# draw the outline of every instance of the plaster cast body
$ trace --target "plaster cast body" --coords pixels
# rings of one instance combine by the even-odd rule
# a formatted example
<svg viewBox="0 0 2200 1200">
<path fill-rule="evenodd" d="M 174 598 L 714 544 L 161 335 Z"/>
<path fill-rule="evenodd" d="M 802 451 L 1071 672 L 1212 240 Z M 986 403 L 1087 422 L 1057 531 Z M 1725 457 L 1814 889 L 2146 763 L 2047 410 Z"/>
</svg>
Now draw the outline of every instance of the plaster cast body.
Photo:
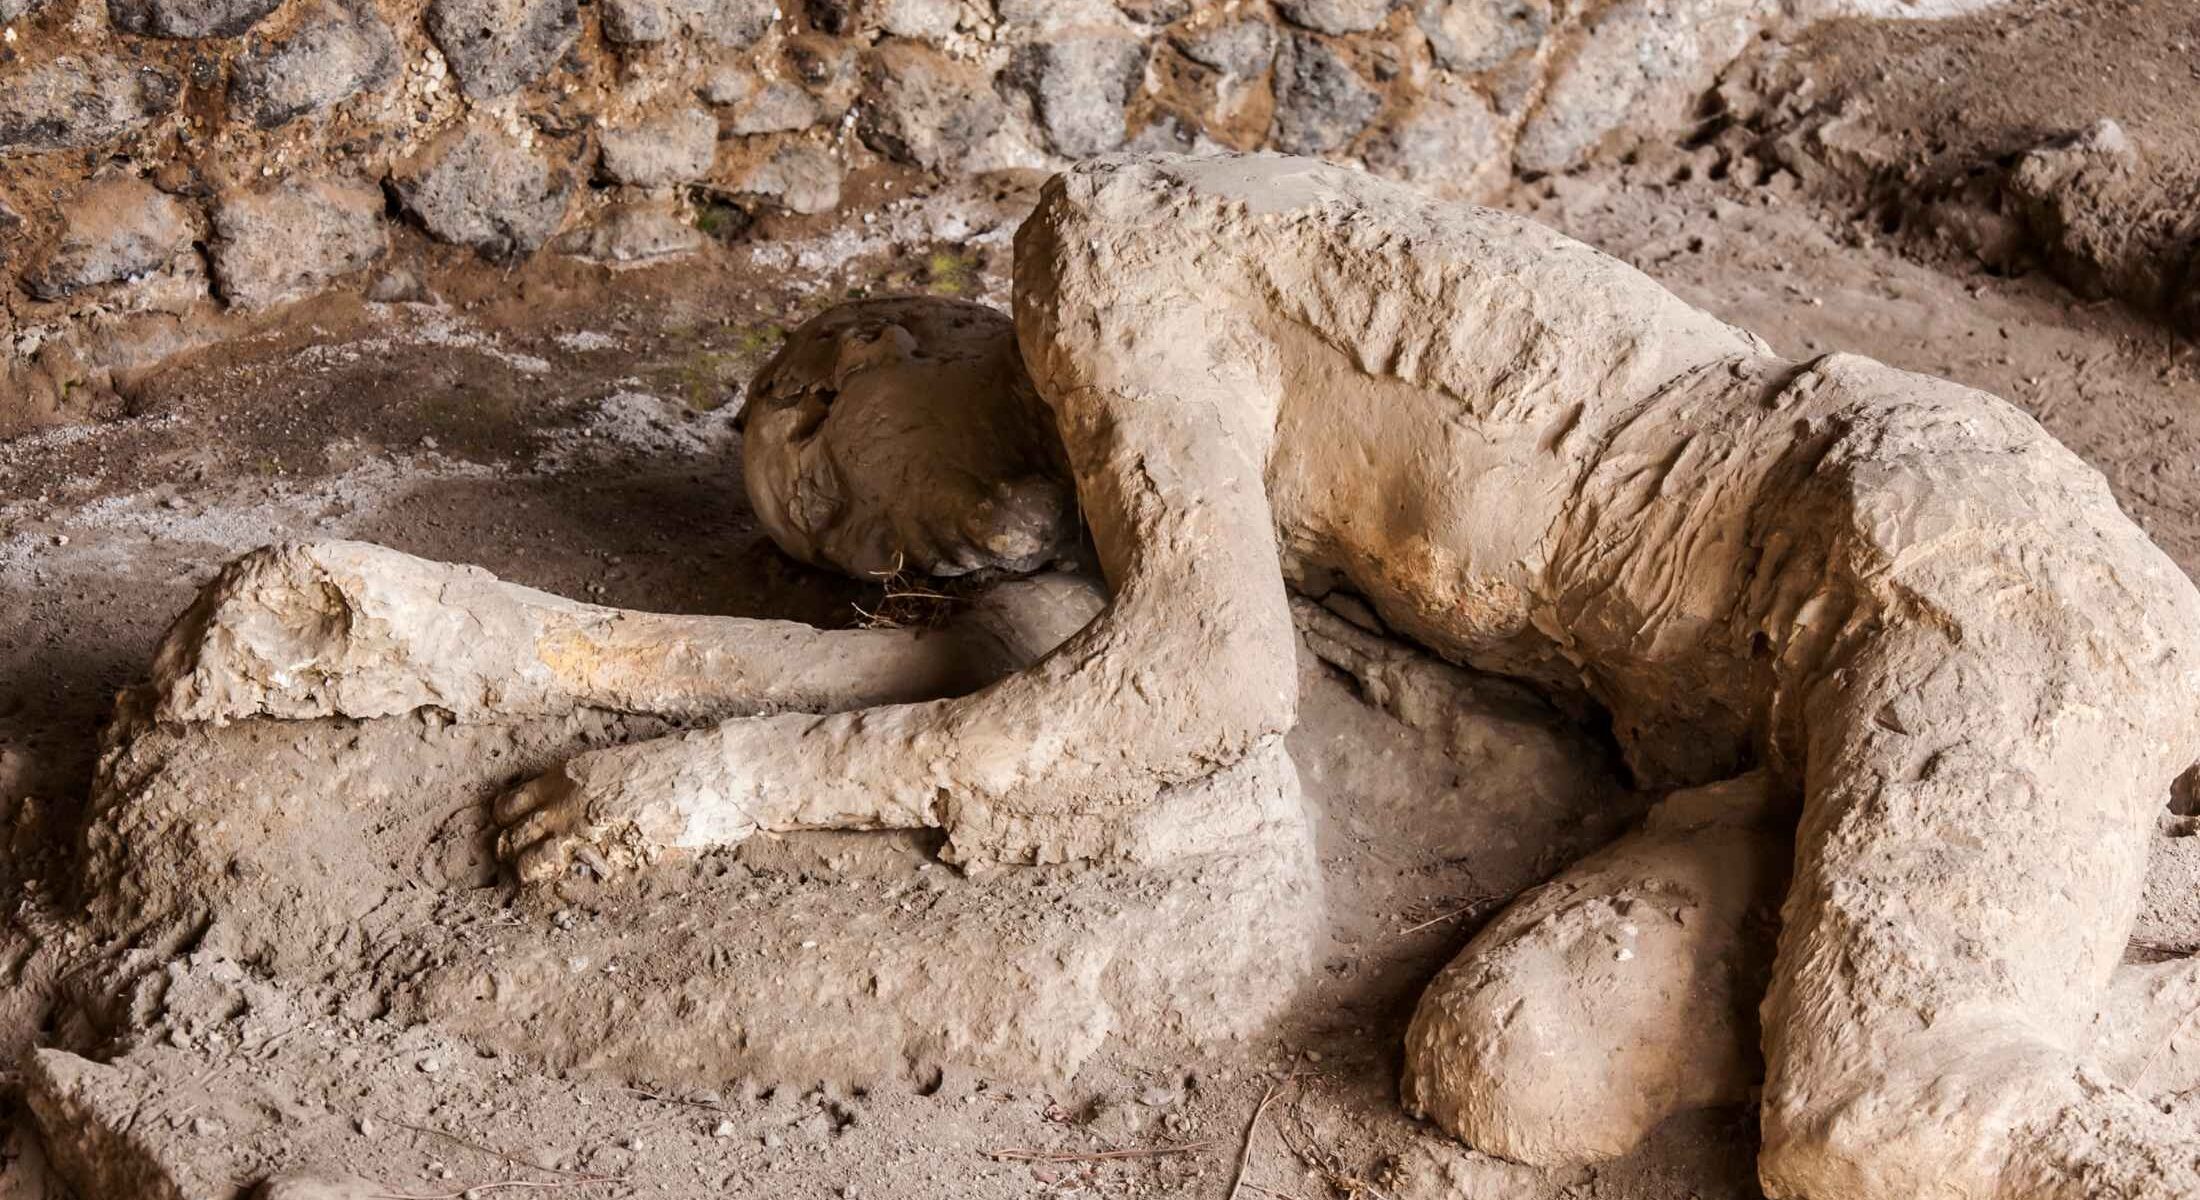
<svg viewBox="0 0 2200 1200">
<path fill-rule="evenodd" d="M 1391 629 L 1444 658 L 1596 700 L 1644 785 L 1700 788 L 1756 769 L 1760 809 L 1801 815 L 1764 1022 L 1763 1183 L 1775 1197 L 2171 1197 L 2200 1190 L 2193 1137 L 2084 1057 L 2135 910 L 2148 832 L 2175 776 L 2200 755 L 2200 593 L 2118 510 L 2102 478 L 2007 403 L 1845 354 L 1799 364 L 1684 303 L 1633 269 L 1516 216 L 1431 204 L 1388 184 L 1308 161 L 1257 159 L 1094 160 L 1057 177 L 1017 239 L 1015 331 L 1038 395 L 1052 410 L 1111 601 L 1104 613 L 1034 665 L 968 695 L 831 714 L 762 716 L 582 756 L 497 804 L 522 876 L 735 841 L 758 829 L 939 826 L 960 861 L 1052 861 L 1114 851 L 1160 793 L 1271 744 L 1294 720 L 1292 590 L 1357 593 Z M 1546 1162 L 1611 1153 L 1610 1139 L 1549 1137 L 1536 1095 L 1482 1088 L 1504 1065 L 1506 1014 L 1483 1004 L 1492 957 L 1571 909 L 1535 898 L 1433 986 L 1408 1037 L 1406 1102 L 1474 1143 Z M 1667 973 L 1734 943 L 1739 897 L 1775 877 L 1753 821 L 1652 824 L 1683 859 L 1705 830 L 1758 877 L 1619 849 L 1599 870 L 1669 871 L 1684 899 L 1665 916 L 1683 929 L 1636 960 Z M 1551 1059 L 1609 1086 L 1663 1086 L 1665 1099 L 1611 1110 L 1626 1128 L 1730 1091 L 1679 1082 L 1668 1055 L 1602 1067 L 1589 1034 Z M 1686 932 L 1690 906 L 1715 914 L 1710 934 Z M 1553 971 L 1551 988 L 1587 986 L 1581 972 Z"/>
</svg>

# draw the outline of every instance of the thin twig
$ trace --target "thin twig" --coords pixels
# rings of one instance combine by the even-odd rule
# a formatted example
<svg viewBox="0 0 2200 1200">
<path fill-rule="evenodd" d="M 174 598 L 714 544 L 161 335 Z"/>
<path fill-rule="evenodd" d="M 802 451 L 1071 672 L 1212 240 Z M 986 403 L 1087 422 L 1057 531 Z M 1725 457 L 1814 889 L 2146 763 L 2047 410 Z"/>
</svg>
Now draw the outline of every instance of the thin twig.
<svg viewBox="0 0 2200 1200">
<path fill-rule="evenodd" d="M 649 1100 L 667 1104 L 687 1106 L 713 1111 L 728 1111 L 723 1104 L 663 1095 L 640 1088 L 630 1086 L 623 1090 Z"/>
<path fill-rule="evenodd" d="M 1299 1075 L 1295 1073 L 1271 1081 L 1249 1120 L 1227 1200 L 1237 1200 L 1242 1188 L 1246 1186 L 1244 1180 L 1259 1127 L 1263 1116 L 1282 1088 L 1297 1079 Z"/>
<path fill-rule="evenodd" d="M 1489 904 L 1496 898 L 1484 896 L 1477 899 L 1460 908 L 1444 913 L 1398 931 L 1395 936 L 1405 936 L 1444 922 L 1468 915 Z"/>
<path fill-rule="evenodd" d="M 2137 1088 L 2163 1055 L 2174 1052 L 2174 1041 L 2193 1021 L 2196 1016 L 2200 1016 L 2200 1005 L 2186 1012 L 2164 1037 L 2155 1045 L 2134 1075 L 2130 1078 L 2128 1086 Z"/>
<path fill-rule="evenodd" d="M 585 1172 L 544 1165 L 495 1148 L 478 1143 L 442 1129 L 411 1123 L 391 1117 L 391 1123 L 406 1129 L 444 1139 L 459 1146 L 494 1157 L 511 1164 L 549 1173 L 590 1180 L 609 1178 L 592 1176 Z"/>
<path fill-rule="evenodd" d="M 996 1161 L 1029 1162 L 1050 1164 L 1141 1159 L 1193 1153 L 1213 1148 L 1217 1143 L 1209 1140 L 1197 1142 L 1151 1147 L 1088 1152 L 1060 1152 L 1013 1148 L 994 1149 L 982 1151 L 985 1156 Z"/>
<path fill-rule="evenodd" d="M 575 1179 L 548 1181 L 502 1180 L 476 1185 L 454 1192 L 424 1195 L 405 1193 L 378 1193 L 374 1200 L 471 1200 L 484 1194 L 499 1190 L 552 1189 L 586 1186 L 591 1184 L 624 1182 L 624 1177 L 610 1176 L 589 1176 Z"/>
</svg>

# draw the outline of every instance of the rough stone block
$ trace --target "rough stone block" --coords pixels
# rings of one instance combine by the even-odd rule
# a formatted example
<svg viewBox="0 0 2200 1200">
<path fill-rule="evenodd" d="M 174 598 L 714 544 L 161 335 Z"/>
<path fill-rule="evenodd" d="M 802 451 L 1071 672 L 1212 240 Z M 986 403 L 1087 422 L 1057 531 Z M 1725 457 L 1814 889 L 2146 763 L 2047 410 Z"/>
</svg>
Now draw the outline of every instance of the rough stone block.
<svg viewBox="0 0 2200 1200">
<path fill-rule="evenodd" d="M 1050 148 L 1067 157 L 1082 158 L 1120 148 L 1126 136 L 1125 107 L 1142 84 L 1148 51 L 1144 41 L 1128 35 L 1088 34 L 1055 40 L 1035 41 L 1018 48 L 1008 76 L 1030 96 L 1042 131 Z"/>
<path fill-rule="evenodd" d="M 214 211 L 213 224 L 216 237 L 211 253 L 214 278 L 228 302 L 247 308 L 260 308 L 309 295 L 338 278 L 366 268 L 387 252 L 388 239 L 378 190 L 327 181 L 292 181 L 264 190 L 224 194 Z"/>
<path fill-rule="evenodd" d="M 238 36 L 280 6 L 281 0 L 108 0 L 109 19 L 117 30 L 142 36 L 181 39 Z"/>
<path fill-rule="evenodd" d="M 40 150 L 84 148 L 107 142 L 175 108 L 181 90 L 178 78 L 154 66 L 134 68 L 104 57 L 82 57 L 63 55 L 19 73 L 0 74 L 0 150 Z"/>
<path fill-rule="evenodd" d="M 1374 139 L 1364 150 L 1369 169 L 1456 198 L 1473 198 L 1508 175 L 1510 163 L 1501 124 L 1485 98 L 1471 88 L 1450 80 L 1440 80 L 1409 115 Z"/>
<path fill-rule="evenodd" d="M 489 99 L 509 94 L 542 78 L 575 41 L 579 32 L 577 0 L 434 0 L 426 14 L 427 29 L 449 62 L 465 94 L 472 99 Z"/>
<path fill-rule="evenodd" d="M 1318 155 L 1343 149 L 1370 123 L 1382 107 L 1382 98 L 1332 46 L 1309 35 L 1297 34 L 1287 39 L 1277 68 L 1275 117 L 1271 135 L 1277 149 L 1289 154 Z"/>
<path fill-rule="evenodd" d="M 24 275 L 24 287 L 38 299 L 57 300 L 91 287 L 122 282 L 160 270 L 191 245 L 195 230 L 188 207 L 133 177 L 93 185 L 74 195 L 65 207 L 69 221 L 58 243 Z"/>
<path fill-rule="evenodd" d="M 438 240 L 468 246 L 494 261 L 525 257 L 541 247 L 561 226 L 571 188 L 568 178 L 541 155 L 488 127 L 472 125 L 447 133 L 398 174 L 395 186 L 403 206 Z"/>
<path fill-rule="evenodd" d="M 671 0 L 671 10 L 684 28 L 699 40 L 723 46 L 741 48 L 753 45 L 765 35 L 778 15 L 776 0 Z"/>
<path fill-rule="evenodd" d="M 949 58 L 923 44 L 886 41 L 867 55 L 863 65 L 865 96 L 857 126 L 864 143 L 898 161 L 932 170 L 952 170 L 960 166 L 978 145 L 1000 128 L 1007 111 L 976 67 Z"/>
<path fill-rule="evenodd" d="M 711 44 L 738 48 L 750 46 L 763 37 L 777 15 L 771 0 L 606 0 L 601 10 L 604 35 L 613 44 L 638 45 L 660 43 L 684 33 Z"/>
<path fill-rule="evenodd" d="M 666 186 L 698 180 L 709 173 L 715 157 L 719 129 L 716 119 L 701 109 L 687 106 L 628 127 L 605 129 L 601 139 L 603 174 L 618 182 L 641 186 Z"/>
<path fill-rule="evenodd" d="M 602 27 L 605 38 L 615 44 L 652 44 L 665 41 L 671 36 L 674 26 L 673 17 L 662 0 L 605 0 L 600 8 Z"/>
<path fill-rule="evenodd" d="M 1429 41 L 1436 62 L 1446 70 L 1472 75 L 1495 67 L 1521 52 L 1534 48 L 1548 35 L 1552 17 L 1548 0 L 1423 0 L 1415 8 L 1415 19 Z"/>
<path fill-rule="evenodd" d="M 1277 11 L 1286 20 L 1296 25 L 1332 35 L 1364 32 L 1377 27 L 1397 4 L 1397 0 L 1276 0 Z"/>
<path fill-rule="evenodd" d="M 262 128 L 271 128 L 305 115 L 324 111 L 361 92 L 386 86 L 396 75 L 402 62 L 394 34 L 368 0 L 325 0 L 286 41 L 254 46 L 234 62 L 230 90 L 231 111 Z"/>
<path fill-rule="evenodd" d="M 746 172 L 736 183 L 737 191 L 771 198 L 792 212 L 814 214 L 832 211 L 839 203 L 844 172 L 840 163 L 829 150 L 804 143 L 792 143 L 783 147 L 771 158 Z"/>
<path fill-rule="evenodd" d="M 1194 62 L 1237 78 L 1253 78 L 1267 71 L 1273 62 L 1276 50 L 1276 31 L 1266 21 L 1248 18 L 1177 36 L 1173 42 L 1183 55 Z"/>
<path fill-rule="evenodd" d="M 562 237 L 557 248 L 567 254 L 610 265 L 623 265 L 682 255 L 700 248 L 706 242 L 702 233 L 670 212 L 654 206 L 621 205 L 611 209 L 592 224 Z"/>
<path fill-rule="evenodd" d="M 1690 101 L 1709 86 L 1717 69 L 1733 59 L 1760 26 L 1750 0 L 1627 0 L 1608 9 L 1570 35 L 1535 110 L 1522 127 L 1515 150 L 1515 167 L 1524 172 L 1556 172 L 1577 164 L 1607 136 L 1626 125 L 1639 129 L 1658 121 L 1685 123 Z"/>
<path fill-rule="evenodd" d="M 955 32 L 961 16 L 961 0 L 870 0 L 866 7 L 867 15 L 883 31 L 894 36 L 942 42 Z"/>
<path fill-rule="evenodd" d="M 814 127 L 825 119 L 824 106 L 808 91 L 786 80 L 764 80 L 754 71 L 745 67 L 728 67 L 709 77 L 700 93 L 707 102 L 729 109 L 724 127 L 727 133 L 744 136 L 767 133 L 792 132 Z"/>
</svg>

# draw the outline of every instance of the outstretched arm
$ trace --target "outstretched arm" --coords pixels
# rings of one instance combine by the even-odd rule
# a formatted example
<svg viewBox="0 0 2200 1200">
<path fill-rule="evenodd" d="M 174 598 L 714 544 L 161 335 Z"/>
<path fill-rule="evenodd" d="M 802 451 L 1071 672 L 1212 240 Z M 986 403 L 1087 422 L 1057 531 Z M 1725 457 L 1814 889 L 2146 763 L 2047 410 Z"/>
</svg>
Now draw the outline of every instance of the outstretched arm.
<svg viewBox="0 0 2200 1200">
<path fill-rule="evenodd" d="M 587 754 L 499 801 L 505 851 L 528 880 L 556 875 L 578 852 L 592 861 L 645 859 L 662 847 L 698 848 L 735 842 L 757 830 L 945 826 L 958 858 L 1052 860 L 1097 849 L 1109 823 L 1166 786 L 1235 760 L 1262 739 L 1288 728 L 1296 705 L 1291 626 L 1263 478 L 1271 419 L 1242 372 L 1169 374 L 1197 386 L 1142 387 L 1122 378 L 1049 390 L 1113 598 L 1101 617 L 1035 666 L 967 697 L 836 714 L 742 719 L 690 734 Z"/>
<path fill-rule="evenodd" d="M 262 548 L 231 562 L 169 631 L 156 658 L 157 717 L 175 722 L 389 716 L 435 706 L 466 720 L 551 716 L 586 707 L 689 720 L 786 711 L 821 712 L 962 694 L 1032 658 L 997 644 L 1044 614 L 1019 607 L 1005 629 L 983 602 L 968 619 L 942 630 L 822 630 L 798 622 L 638 612 L 585 604 L 504 581 L 479 568 L 434 562 L 366 543 L 333 541 Z"/>
</svg>

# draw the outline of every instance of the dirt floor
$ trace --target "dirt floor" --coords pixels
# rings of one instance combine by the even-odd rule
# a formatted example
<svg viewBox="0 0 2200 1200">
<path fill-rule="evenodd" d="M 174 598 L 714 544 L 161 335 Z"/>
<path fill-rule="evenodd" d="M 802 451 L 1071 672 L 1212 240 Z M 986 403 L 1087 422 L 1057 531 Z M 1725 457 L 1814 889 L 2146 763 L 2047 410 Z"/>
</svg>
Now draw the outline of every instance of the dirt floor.
<svg viewBox="0 0 2200 1200">
<path fill-rule="evenodd" d="M 1030 185 L 1012 182 L 889 203 L 868 222 L 749 238 L 682 265 L 616 273 L 552 263 L 495 282 L 431 278 L 425 303 L 307 305 L 271 333 L 175 364 L 131 393 L 126 414 L 0 444 L 0 779 L 10 818 L 5 884 L 20 893 L 0 942 L 15 985 L 0 1006 L 0 1056 L 59 1043 L 121 1064 L 74 1087 L 95 1112 L 130 1114 L 134 1154 L 219 1184 L 311 1157 L 372 1178 L 391 1196 L 445 1196 L 518 1180 L 567 1196 L 746 1194 L 797 1197 L 1230 1195 L 1242 1154 L 1246 1196 L 1700 1199 L 1755 1196 L 1753 1112 L 1738 1108 L 1675 1119 L 1630 1158 L 1577 1172 L 1539 1173 L 1476 1154 L 1402 1115 L 1396 1100 L 1400 1037 L 1420 987 L 1500 902 L 1624 828 L 1644 804 L 1598 766 L 1559 789 L 1521 775 L 1551 744 L 1590 746 L 1594 735 L 1486 718 L 1472 754 L 1395 723 L 1310 659 L 1292 751 L 1314 811 L 1329 923 L 1315 979 L 1272 1031 L 1194 1053 L 1114 1037 L 1068 1083 L 1050 1086 L 947 1072 L 902 1083 L 665 1079 L 542 1061 L 404 1019 L 406 981 L 435 964 L 339 965 L 303 984 L 200 938 L 116 958 L 67 935 L 86 790 L 114 692 L 140 677 L 160 632 L 222 561 L 269 541 L 345 537 L 487 567 L 510 580 L 614 605 L 861 624 L 882 592 L 788 563 L 756 532 L 740 494 L 732 421 L 743 381 L 794 323 L 844 296 L 915 290 L 1003 301 L 1009 237 Z M 1516 187 L 1505 203 L 1620 256 L 1794 357 L 1851 349 L 2013 399 L 2107 475 L 2122 503 L 2188 572 L 2200 578 L 2200 356 L 2153 312 L 2077 297 L 2054 277 L 1889 226 L 1883 204 L 1711 138 Z M 1986 160 L 2107 116 L 2189 166 L 2200 112 L 2200 33 L 2182 2 L 2033 7 L 1952 27 L 1834 28 L 1796 52 L 1827 93 L 1869 84 L 1881 133 L 1906 128 L 1952 156 Z M 888 850 L 819 839 L 743 849 L 733 858 L 755 888 L 871 886 Z M 611 893 L 518 896 L 487 881 L 467 936 L 554 939 L 643 902 Z M 17 1107 L 0 1153 L 0 1196 L 63 1196 Z M 2136 954 L 2200 949 L 2189 901 L 2153 904 Z M 2155 894 L 2190 896 L 2184 839 L 2163 839 Z M 116 979 L 135 980 L 122 1002 L 89 1003 Z"/>
</svg>

